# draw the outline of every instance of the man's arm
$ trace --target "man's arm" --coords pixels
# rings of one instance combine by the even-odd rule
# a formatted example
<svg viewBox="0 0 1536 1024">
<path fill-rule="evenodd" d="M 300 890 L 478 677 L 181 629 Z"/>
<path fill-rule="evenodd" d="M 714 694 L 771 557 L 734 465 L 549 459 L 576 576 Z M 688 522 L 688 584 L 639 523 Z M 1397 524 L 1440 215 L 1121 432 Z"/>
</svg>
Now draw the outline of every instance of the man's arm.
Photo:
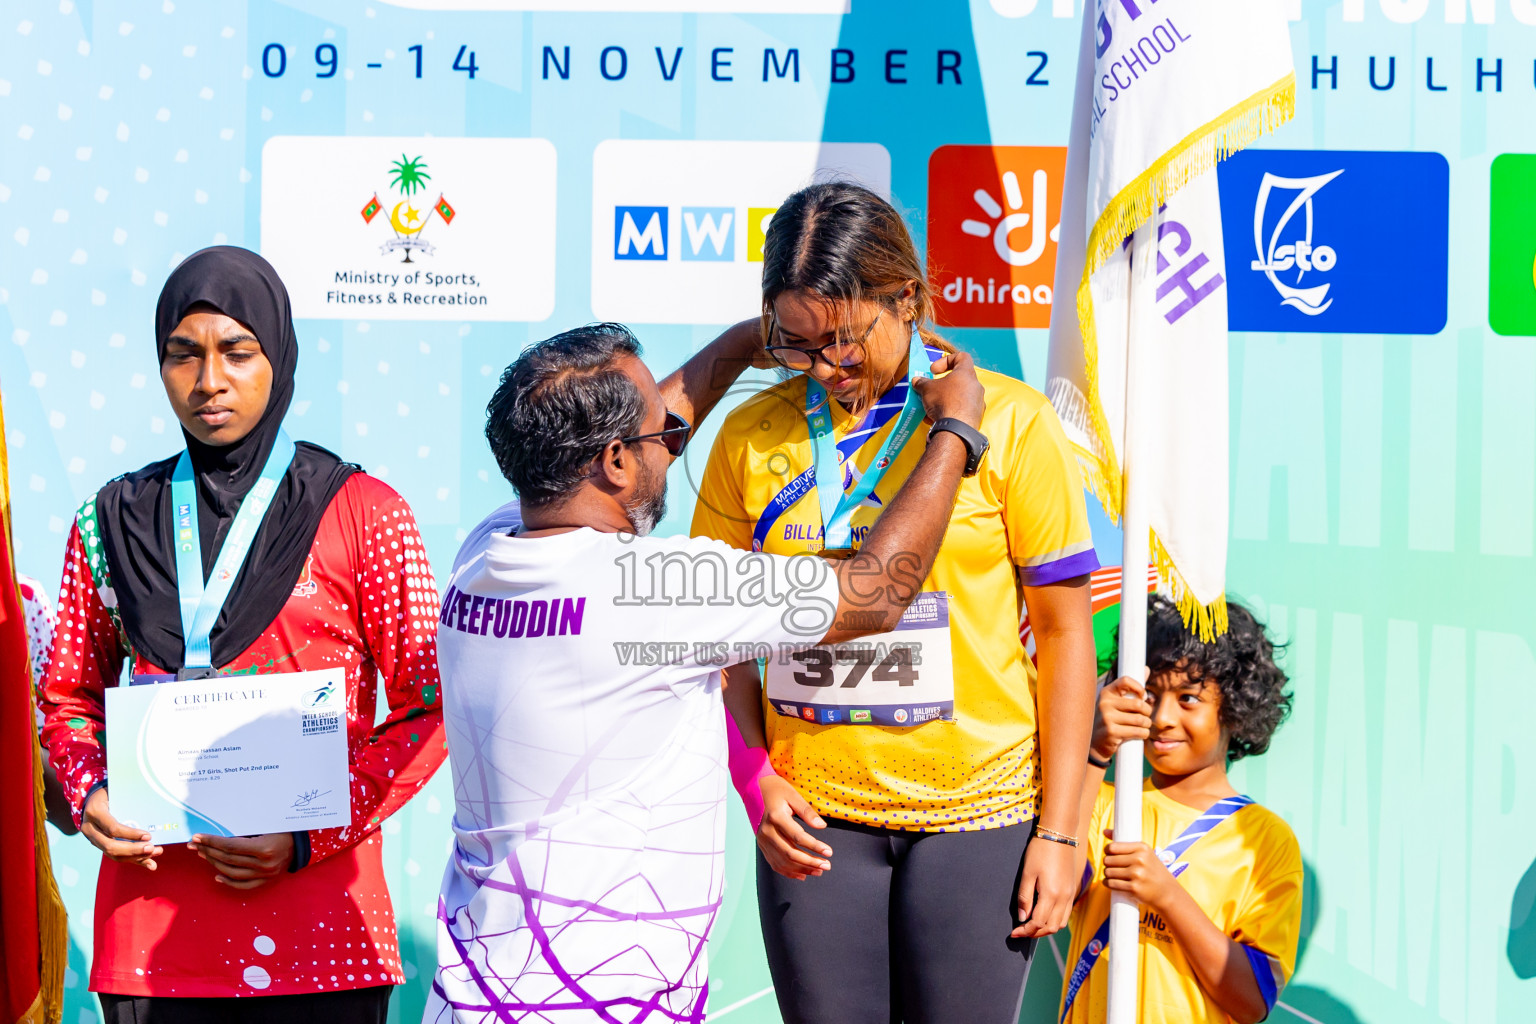
<svg viewBox="0 0 1536 1024">
<path fill-rule="evenodd" d="M 733 325 L 658 383 L 667 409 L 682 417 L 697 430 L 699 425 L 742 373 L 755 364 L 761 365 L 760 322 L 756 318 Z"/>
<path fill-rule="evenodd" d="M 948 525 L 967 457 L 965 445 L 954 433 L 944 432 L 933 436 L 916 467 L 870 530 L 868 537 L 854 556 L 836 564 L 840 595 L 835 621 L 820 642 L 832 644 L 894 629 L 930 572 Z M 916 378 L 913 382 L 931 421 L 953 418 L 978 428 L 985 408 L 984 392 L 969 354 L 947 354 L 934 364 L 935 379 Z M 857 611 L 858 628 L 843 628 L 849 611 Z"/>
</svg>

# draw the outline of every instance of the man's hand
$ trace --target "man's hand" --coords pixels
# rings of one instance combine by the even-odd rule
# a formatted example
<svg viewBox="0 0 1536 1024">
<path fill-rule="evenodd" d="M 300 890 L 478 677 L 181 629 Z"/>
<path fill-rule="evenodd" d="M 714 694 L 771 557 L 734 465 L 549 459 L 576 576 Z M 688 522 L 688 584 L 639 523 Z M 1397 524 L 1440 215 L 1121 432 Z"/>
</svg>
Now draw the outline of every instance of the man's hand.
<svg viewBox="0 0 1536 1024">
<path fill-rule="evenodd" d="M 215 868 L 215 881 L 235 889 L 254 889 L 286 873 L 292 860 L 294 845 L 292 833 L 282 832 L 249 837 L 222 837 L 197 834 L 186 846 Z"/>
<path fill-rule="evenodd" d="M 788 878 L 802 880 L 830 869 L 831 848 L 814 838 L 800 826 L 802 821 L 817 829 L 825 829 L 826 823 L 787 781 L 777 776 L 765 776 L 758 780 L 764 799 L 765 810 L 756 835 L 757 843 L 769 865 L 774 871 Z"/>
<path fill-rule="evenodd" d="M 933 379 L 917 378 L 912 382 L 924 405 L 927 418 L 934 422 L 944 418 L 957 419 L 974 428 L 979 428 L 985 408 L 984 390 L 978 378 L 972 358 L 967 353 L 946 353 L 932 364 Z"/>
<path fill-rule="evenodd" d="M 1033 938 L 1051 935 L 1066 926 L 1080 885 L 1080 873 L 1076 849 L 1067 845 L 1037 838 L 1029 842 L 1026 851 L 1023 874 L 1017 900 L 1017 915 L 1021 924 L 1009 934 L 1014 938 Z"/>
<path fill-rule="evenodd" d="M 91 843 L 116 862 L 134 864 L 152 871 L 157 869 L 155 859 L 164 849 L 149 842 L 149 833 L 122 825 L 110 814 L 107 789 L 103 787 L 90 794 L 83 808 L 81 832 Z"/>
<path fill-rule="evenodd" d="M 1112 890 L 1129 894 L 1141 904 L 1160 911 L 1166 908 L 1169 898 L 1180 887 L 1173 875 L 1157 856 L 1152 847 L 1143 842 L 1111 842 L 1107 844 L 1104 862 L 1106 886 Z M 1112 838 L 1113 829 L 1105 829 L 1105 835 Z"/>
<path fill-rule="evenodd" d="M 1149 739 L 1151 720 L 1148 710 L 1144 685 L 1131 677 L 1122 677 L 1101 689 L 1097 702 L 1090 750 L 1095 756 L 1106 761 L 1111 760 L 1123 742 Z"/>
</svg>

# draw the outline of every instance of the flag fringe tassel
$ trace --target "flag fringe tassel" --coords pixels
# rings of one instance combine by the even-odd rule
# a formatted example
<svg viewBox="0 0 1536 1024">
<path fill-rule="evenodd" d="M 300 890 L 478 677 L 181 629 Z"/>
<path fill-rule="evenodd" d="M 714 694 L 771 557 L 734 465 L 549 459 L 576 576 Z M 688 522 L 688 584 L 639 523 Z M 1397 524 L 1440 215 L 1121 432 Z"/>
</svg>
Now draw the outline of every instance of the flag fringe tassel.
<svg viewBox="0 0 1536 1024">
<path fill-rule="evenodd" d="M 1155 531 L 1149 530 L 1150 556 L 1159 580 L 1159 589 L 1178 607 L 1185 628 L 1198 635 L 1202 642 L 1211 643 L 1228 629 L 1228 616 L 1226 598 L 1224 593 L 1208 604 L 1201 602 L 1190 588 Z"/>
<path fill-rule="evenodd" d="M 1090 280 L 1120 246 L 1171 194 L 1214 168 L 1218 162 L 1293 118 L 1295 107 L 1295 75 L 1293 71 L 1185 137 L 1116 195 L 1094 223 L 1088 240 L 1085 265 L 1076 300 L 1085 359 L 1086 402 L 1092 449 L 1077 448 L 1085 483 L 1113 522 L 1121 523 L 1123 512 L 1122 476 L 1099 391 L 1098 347 Z M 1155 531 L 1150 531 L 1150 555 L 1163 589 L 1179 608 L 1184 624 L 1208 643 L 1228 628 L 1225 594 L 1208 604 L 1198 601 Z"/>
<path fill-rule="evenodd" d="M 1086 482 L 1113 521 L 1119 522 L 1123 506 L 1120 469 L 1099 392 L 1097 337 L 1090 283 L 1091 275 L 1105 264 L 1120 244 L 1177 190 L 1213 168 L 1221 160 L 1293 118 L 1295 106 L 1295 76 L 1294 71 L 1189 134 L 1132 181 L 1110 201 L 1093 226 L 1088 240 L 1085 267 L 1076 297 L 1086 368 L 1088 418 L 1096 450 L 1084 464 Z"/>
<path fill-rule="evenodd" d="M 34 779 L 34 862 L 37 875 L 37 903 L 39 919 L 40 991 L 34 1007 L 40 1006 L 41 1014 L 35 1018 L 38 1024 L 59 1024 L 63 1015 L 63 984 L 68 955 L 67 914 L 52 870 L 50 849 L 46 832 L 46 814 L 44 796 L 44 774 L 41 760 L 42 746 L 34 744 L 33 755 Z M 5 524 L 9 532 L 9 514 Z"/>
<path fill-rule="evenodd" d="M 1183 577 L 1156 531 L 1149 529 L 1149 555 L 1159 582 L 1159 591 L 1175 603 L 1179 610 L 1185 627 L 1196 633 L 1203 642 L 1211 642 L 1226 631 L 1229 622 L 1224 592 L 1208 604 L 1200 601 Z M 1099 473 L 1094 454 L 1074 443 L 1073 447 L 1082 471 L 1085 485 L 1111 516 L 1116 525 L 1123 525 L 1121 517 L 1111 512 L 1104 481 Z"/>
</svg>

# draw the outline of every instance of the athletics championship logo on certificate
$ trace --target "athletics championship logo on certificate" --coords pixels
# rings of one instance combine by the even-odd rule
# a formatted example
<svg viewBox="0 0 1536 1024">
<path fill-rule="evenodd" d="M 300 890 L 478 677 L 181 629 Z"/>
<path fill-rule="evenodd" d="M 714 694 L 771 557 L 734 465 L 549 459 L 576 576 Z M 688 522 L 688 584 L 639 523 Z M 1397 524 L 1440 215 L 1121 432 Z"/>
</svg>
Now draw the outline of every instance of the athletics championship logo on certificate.
<svg viewBox="0 0 1536 1024">
<path fill-rule="evenodd" d="M 554 307 L 556 153 L 548 140 L 532 138 L 389 138 L 276 136 L 262 150 L 261 249 L 288 285 L 295 317 L 370 320 L 537 321 L 550 317 Z"/>
</svg>

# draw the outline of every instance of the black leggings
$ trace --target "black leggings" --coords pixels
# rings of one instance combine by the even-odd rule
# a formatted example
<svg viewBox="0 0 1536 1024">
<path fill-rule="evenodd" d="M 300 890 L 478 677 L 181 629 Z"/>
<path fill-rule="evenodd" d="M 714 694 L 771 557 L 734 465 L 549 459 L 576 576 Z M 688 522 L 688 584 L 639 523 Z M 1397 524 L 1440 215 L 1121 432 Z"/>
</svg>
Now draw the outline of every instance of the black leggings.
<svg viewBox="0 0 1536 1024">
<path fill-rule="evenodd" d="M 385 1024 L 393 986 L 385 985 L 358 989 L 288 995 L 229 998 L 179 997 L 139 997 L 98 993 L 106 1024 Z"/>
<path fill-rule="evenodd" d="M 954 1024 L 1012 1024 L 1017 1021 L 1034 941 L 1008 938 L 1016 923 L 1016 897 L 1033 823 L 967 832 L 933 833 L 904 832 L 827 819 L 827 829 L 814 834 L 833 848 L 832 871 L 797 882 L 775 874 L 759 852 L 757 863 L 758 901 L 765 946 L 781 1014 L 786 1024 Z"/>
</svg>

